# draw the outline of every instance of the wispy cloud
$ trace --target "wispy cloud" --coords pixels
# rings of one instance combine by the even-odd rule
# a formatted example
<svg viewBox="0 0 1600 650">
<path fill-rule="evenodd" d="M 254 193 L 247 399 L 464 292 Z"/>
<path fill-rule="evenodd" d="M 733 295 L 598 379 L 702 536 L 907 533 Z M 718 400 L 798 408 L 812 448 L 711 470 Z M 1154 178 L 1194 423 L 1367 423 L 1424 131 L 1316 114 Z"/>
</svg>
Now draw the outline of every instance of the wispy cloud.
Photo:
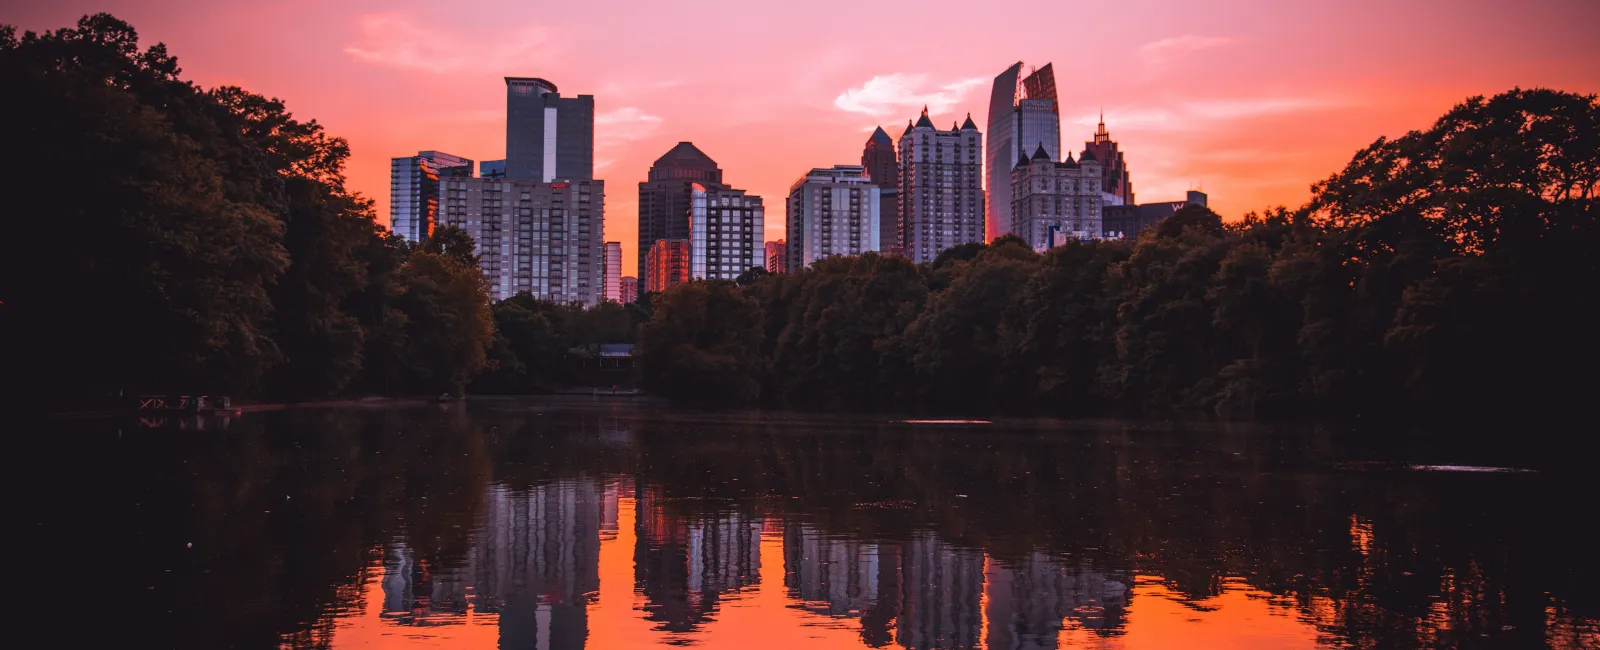
<svg viewBox="0 0 1600 650">
<path fill-rule="evenodd" d="M 628 106 L 596 115 L 594 120 L 596 132 L 596 150 L 602 157 L 597 158 L 595 164 L 596 168 L 605 168 L 614 162 L 613 158 L 607 156 L 613 154 L 613 150 L 627 144 L 647 137 L 654 133 L 664 120 L 659 116 L 647 113 L 638 107 Z"/>
<path fill-rule="evenodd" d="M 943 112 L 959 102 L 972 90 L 981 87 L 986 81 L 981 78 L 963 79 L 940 84 L 929 80 L 929 74 L 893 73 L 875 76 L 859 87 L 847 89 L 835 99 L 834 105 L 841 110 L 877 117 L 918 110 L 923 106 L 927 106 L 931 112 Z"/>
<path fill-rule="evenodd" d="M 1228 44 L 1233 40 L 1226 37 L 1219 37 L 1192 35 L 1166 38 L 1143 45 L 1139 49 L 1139 57 L 1151 65 L 1162 65 L 1175 58 Z"/>
<path fill-rule="evenodd" d="M 1126 128 L 1161 130 L 1185 130 L 1209 128 L 1219 122 L 1323 110 L 1352 106 L 1358 103 L 1352 99 L 1321 96 L 1269 96 L 1265 97 L 1185 99 L 1153 105 L 1110 110 L 1104 116 L 1111 129 Z M 1094 126 L 1101 118 L 1096 114 L 1083 114 L 1066 121 L 1086 126 Z"/>
<path fill-rule="evenodd" d="M 360 39 L 344 48 L 345 53 L 365 63 L 393 68 L 443 73 L 499 64 L 528 63 L 535 53 L 548 57 L 553 48 L 544 30 L 537 28 L 500 32 L 488 39 L 469 37 L 419 26 L 405 15 L 393 13 L 363 15 L 359 20 Z"/>
</svg>

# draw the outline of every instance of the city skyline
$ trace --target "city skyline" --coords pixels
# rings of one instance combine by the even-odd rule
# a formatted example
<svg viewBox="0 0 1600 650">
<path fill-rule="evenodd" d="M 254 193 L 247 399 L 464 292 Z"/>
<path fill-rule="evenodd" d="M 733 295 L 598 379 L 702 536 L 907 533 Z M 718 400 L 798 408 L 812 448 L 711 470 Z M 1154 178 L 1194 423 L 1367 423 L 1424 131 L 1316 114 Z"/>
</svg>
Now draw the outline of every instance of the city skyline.
<svg viewBox="0 0 1600 650">
<path fill-rule="evenodd" d="M 94 3 L 68 1 L 11 8 L 6 19 L 23 29 L 44 30 L 70 24 L 85 12 L 110 11 L 138 26 L 147 42 L 164 41 L 190 77 L 206 87 L 233 84 L 285 100 L 296 116 L 315 119 L 351 142 L 350 186 L 374 201 L 379 222 L 388 222 L 390 159 L 436 148 L 484 162 L 504 158 L 504 76 L 535 76 L 556 81 L 565 95 L 595 95 L 595 175 L 612 183 L 605 239 L 623 242 L 627 269 L 640 253 L 631 184 L 644 179 L 651 160 L 676 142 L 692 140 L 715 155 L 750 193 L 775 201 L 804 169 L 853 160 L 863 140 L 880 124 L 891 131 L 929 102 L 934 121 L 943 126 L 970 113 L 985 123 L 989 85 L 997 71 L 1018 60 L 1055 63 L 1064 145 L 1090 139 L 1103 106 L 1107 125 L 1123 145 L 1144 197 L 1178 197 L 1199 185 L 1227 219 L 1277 203 L 1297 205 L 1309 196 L 1308 186 L 1343 167 L 1352 152 L 1376 138 L 1422 128 L 1463 97 L 1537 85 L 1590 93 L 1600 89 L 1600 45 L 1582 36 L 1582 26 L 1600 20 L 1600 6 L 1553 0 L 1518 7 L 1519 20 L 1509 21 L 1489 3 L 1365 3 L 1313 8 L 1241 1 L 1203 8 L 1176 4 L 1031 8 L 1039 32 L 1020 38 L 999 19 L 957 3 L 884 3 L 863 7 L 851 27 L 835 26 L 823 16 L 765 6 L 718 13 L 717 25 L 733 33 L 742 54 L 729 57 L 727 46 L 673 38 L 691 19 L 660 6 L 605 2 L 580 17 L 554 16 L 533 6 L 502 5 L 486 11 L 459 12 L 440 5 L 372 2 L 241 5 L 179 1 L 159 4 L 114 0 Z M 951 14 L 965 15 L 970 27 L 949 47 L 909 48 L 871 34 L 892 21 L 930 28 Z M 765 239 L 781 238 L 785 214 L 769 215 Z M 1047 37 L 1051 28 L 1086 24 L 1069 39 Z M 715 67 L 717 76 L 685 73 Z"/>
</svg>

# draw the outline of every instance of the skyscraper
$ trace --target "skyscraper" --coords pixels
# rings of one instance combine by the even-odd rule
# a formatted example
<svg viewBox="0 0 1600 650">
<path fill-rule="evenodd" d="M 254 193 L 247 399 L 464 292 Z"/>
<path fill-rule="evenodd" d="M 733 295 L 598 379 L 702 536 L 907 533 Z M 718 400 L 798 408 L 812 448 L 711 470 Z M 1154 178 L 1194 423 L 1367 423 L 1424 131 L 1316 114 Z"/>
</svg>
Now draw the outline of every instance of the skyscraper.
<svg viewBox="0 0 1600 650">
<path fill-rule="evenodd" d="M 916 263 L 931 262 L 942 251 L 964 243 L 985 241 L 985 198 L 981 180 L 983 165 L 983 137 L 969 115 L 963 125 L 941 132 L 932 123 L 925 108 L 916 124 L 909 123 L 899 142 L 901 169 L 900 213 L 902 226 L 900 240 L 906 254 Z"/>
<path fill-rule="evenodd" d="M 631 304 L 637 300 L 639 287 L 637 278 L 633 276 L 622 276 L 619 283 L 620 297 L 619 301 L 623 304 Z"/>
<path fill-rule="evenodd" d="M 900 168 L 895 146 L 886 132 L 879 126 L 869 138 L 864 148 L 861 162 L 872 182 L 880 188 L 879 217 L 880 221 L 879 250 L 898 250 L 900 246 L 899 237 L 900 226 L 899 221 L 898 193 L 900 184 Z"/>
<path fill-rule="evenodd" d="M 1022 65 L 1019 61 L 996 77 L 991 96 L 988 120 L 989 143 L 986 150 L 987 180 L 986 204 L 988 220 L 985 236 L 989 241 L 1010 232 L 1013 222 L 1011 217 L 1010 172 L 1019 159 L 1028 159 L 1041 145 L 1052 161 L 1061 160 L 1059 108 L 1052 65 L 1048 63 L 1019 81 Z"/>
<path fill-rule="evenodd" d="M 764 248 L 761 243 L 764 230 L 764 208 L 762 198 L 720 184 L 708 185 L 693 183 L 691 187 L 690 232 L 690 279 L 720 279 L 733 280 L 752 267 L 764 267 Z"/>
<path fill-rule="evenodd" d="M 789 271 L 787 260 L 787 240 L 781 239 L 774 241 L 767 241 L 764 246 L 765 250 L 766 267 L 769 273 L 776 274 L 783 274 Z"/>
<path fill-rule="evenodd" d="M 662 239 L 655 242 L 651 247 L 646 257 L 646 264 L 643 272 L 646 278 L 645 290 L 651 292 L 662 292 L 675 285 L 690 280 L 690 270 L 689 263 L 690 259 L 689 242 L 685 239 Z"/>
<path fill-rule="evenodd" d="M 473 160 L 437 151 L 421 151 L 416 156 L 391 158 L 391 192 L 390 217 L 391 229 L 406 240 L 416 242 L 426 237 L 437 222 L 439 199 L 439 180 L 441 176 L 456 177 L 472 177 Z"/>
<path fill-rule="evenodd" d="M 1104 205 L 1132 205 L 1136 204 L 1132 185 L 1123 154 L 1120 150 L 1117 142 L 1111 140 L 1102 115 L 1092 141 L 1085 143 L 1084 155 L 1091 153 L 1101 163 L 1102 181 L 1102 190 L 1105 195 Z"/>
<path fill-rule="evenodd" d="M 722 185 L 722 172 L 714 161 L 689 142 L 680 142 L 665 154 L 656 160 L 649 171 L 647 180 L 639 184 L 638 223 L 638 239 L 641 250 L 661 240 L 687 240 L 689 236 L 689 215 L 693 184 L 699 183 L 706 187 Z M 650 277 L 650 264 L 642 254 L 637 268 L 641 286 L 654 292 L 659 284 Z"/>
<path fill-rule="evenodd" d="M 1101 166 L 1087 150 L 1081 162 L 1073 160 L 1071 154 L 1065 162 L 1054 162 L 1041 145 L 1031 158 L 1018 160 L 1012 172 L 1012 226 L 1008 232 L 1024 239 L 1033 249 L 1041 251 L 1065 243 L 1067 239 L 1087 240 L 1101 238 L 1102 218 Z"/>
<path fill-rule="evenodd" d="M 620 285 L 622 262 L 622 250 L 620 242 L 604 242 L 604 267 L 603 296 L 604 300 L 615 302 L 621 302 L 621 294 Z"/>
<path fill-rule="evenodd" d="M 574 181 L 593 179 L 594 105 L 593 95 L 580 95 L 574 98 L 562 98 L 553 83 L 537 78 L 506 77 L 507 93 L 507 129 L 505 171 L 507 179 L 550 183 L 558 179 Z"/>
<path fill-rule="evenodd" d="M 592 177 L 593 97 L 561 98 L 552 83 L 538 79 L 507 77 L 507 160 L 485 162 L 481 177 L 472 177 L 470 160 L 460 174 L 440 172 L 438 221 L 463 228 L 474 238 L 491 294 L 497 301 L 525 292 L 540 298 L 592 306 L 603 300 L 605 251 L 603 241 L 604 183 Z"/>
<path fill-rule="evenodd" d="M 793 183 L 788 197 L 786 233 L 788 268 L 798 270 L 830 255 L 854 255 L 880 249 L 881 190 L 867 174 L 867 168 L 859 166 L 839 165 L 831 168 L 815 168 Z"/>
<path fill-rule="evenodd" d="M 593 180 L 545 183 L 476 178 L 448 178 L 443 181 L 440 222 L 462 228 L 473 237 L 493 299 L 502 300 L 523 292 L 557 302 L 595 306 L 602 298 L 604 247 L 603 242 L 604 182 Z"/>
</svg>

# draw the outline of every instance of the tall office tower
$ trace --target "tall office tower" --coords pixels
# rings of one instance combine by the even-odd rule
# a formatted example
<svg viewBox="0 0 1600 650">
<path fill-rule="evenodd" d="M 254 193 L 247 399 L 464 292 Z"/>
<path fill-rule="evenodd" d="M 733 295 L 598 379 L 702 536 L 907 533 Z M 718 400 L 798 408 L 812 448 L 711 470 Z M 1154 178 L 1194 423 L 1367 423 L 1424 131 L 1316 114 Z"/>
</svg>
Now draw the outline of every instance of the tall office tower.
<svg viewBox="0 0 1600 650">
<path fill-rule="evenodd" d="M 695 182 L 691 187 L 690 232 L 690 278 L 695 279 L 720 279 L 733 280 L 752 267 L 765 267 L 762 239 L 764 231 L 764 208 L 762 197 L 746 195 L 745 191 L 732 189 L 722 185 L 705 186 Z"/>
<path fill-rule="evenodd" d="M 451 177 L 472 176 L 473 160 L 437 151 L 421 151 L 416 156 L 391 158 L 391 193 L 390 218 L 392 231 L 409 241 L 416 242 L 426 237 L 437 222 L 439 199 L 439 180 L 441 176 Z"/>
<path fill-rule="evenodd" d="M 879 126 L 869 138 L 863 151 L 862 166 L 866 168 L 872 182 L 880 188 L 880 217 L 879 250 L 896 250 L 900 249 L 899 234 L 900 229 L 898 203 L 898 193 L 900 182 L 900 169 L 895 147 L 887 133 Z"/>
<path fill-rule="evenodd" d="M 547 183 L 510 181 L 502 179 L 462 178 L 443 180 L 440 221 L 463 228 L 474 238 L 492 297 L 499 301 L 523 292 L 561 303 L 597 304 L 602 300 L 604 248 L 603 241 L 604 181 L 587 180 Z"/>
<path fill-rule="evenodd" d="M 1102 218 L 1101 165 L 1087 150 L 1081 162 L 1073 160 L 1070 154 L 1065 162 L 1054 162 L 1043 148 L 1039 147 L 1030 159 L 1019 159 L 1011 173 L 1012 216 L 1013 222 L 1009 232 L 1024 239 L 1036 250 L 1042 251 L 1064 243 L 1069 239 L 1084 241 L 1101 238 Z"/>
<path fill-rule="evenodd" d="M 1083 157 L 1092 154 L 1102 164 L 1102 190 L 1105 195 L 1104 205 L 1135 205 L 1135 198 L 1130 176 L 1126 166 L 1123 153 L 1119 148 L 1118 143 L 1110 139 L 1102 113 L 1093 141 L 1085 143 Z"/>
<path fill-rule="evenodd" d="M 644 271 L 646 279 L 645 290 L 651 292 L 662 292 L 678 284 L 689 281 L 690 275 L 690 250 L 689 241 L 685 239 L 662 239 L 655 242 L 649 250 Z"/>
<path fill-rule="evenodd" d="M 621 296 L 620 284 L 621 280 L 622 256 L 621 242 L 604 242 L 604 271 L 603 298 L 608 301 L 615 302 L 620 302 Z"/>
<path fill-rule="evenodd" d="M 815 168 L 792 184 L 788 200 L 786 232 L 788 268 L 798 270 L 830 255 L 857 255 L 864 252 L 880 250 L 880 189 L 867 174 L 866 167 L 839 165 L 831 168 Z"/>
<path fill-rule="evenodd" d="M 623 304 L 630 304 L 636 301 L 638 296 L 638 286 L 637 278 L 633 276 L 622 276 L 619 283 L 620 295 L 619 301 Z"/>
<path fill-rule="evenodd" d="M 988 120 L 989 143 L 986 151 L 987 179 L 987 239 L 992 240 L 1010 232 L 1011 224 L 1010 172 L 1017 160 L 1029 157 L 1041 145 L 1053 161 L 1061 157 L 1059 108 L 1051 63 L 1037 69 L 1019 81 L 1022 65 L 1019 61 L 996 77 L 991 96 Z"/>
<path fill-rule="evenodd" d="M 659 240 L 687 240 L 689 236 L 689 215 L 693 184 L 699 183 L 707 187 L 722 185 L 722 172 L 715 162 L 689 142 L 681 142 L 655 161 L 649 171 L 647 181 L 639 183 L 638 240 L 642 249 Z M 650 276 L 647 258 L 640 256 L 638 267 L 641 288 L 657 286 Z"/>
<path fill-rule="evenodd" d="M 915 125 L 909 123 L 899 142 L 901 170 L 900 212 L 902 226 L 900 240 L 906 255 L 916 263 L 930 262 L 942 251 L 961 244 L 985 241 L 985 198 L 981 180 L 983 165 L 983 137 L 969 115 L 964 124 L 943 132 L 934 127 L 925 109 Z"/>
<path fill-rule="evenodd" d="M 781 239 L 774 241 L 766 241 L 764 247 L 765 251 L 766 267 L 769 273 L 776 274 L 782 274 L 790 272 L 787 262 L 787 240 Z"/>
<path fill-rule="evenodd" d="M 506 77 L 507 92 L 506 177 L 512 180 L 550 183 L 557 180 L 584 181 L 593 179 L 594 109 L 594 96 L 585 95 L 569 98 L 561 97 L 553 83 L 537 78 Z"/>
</svg>

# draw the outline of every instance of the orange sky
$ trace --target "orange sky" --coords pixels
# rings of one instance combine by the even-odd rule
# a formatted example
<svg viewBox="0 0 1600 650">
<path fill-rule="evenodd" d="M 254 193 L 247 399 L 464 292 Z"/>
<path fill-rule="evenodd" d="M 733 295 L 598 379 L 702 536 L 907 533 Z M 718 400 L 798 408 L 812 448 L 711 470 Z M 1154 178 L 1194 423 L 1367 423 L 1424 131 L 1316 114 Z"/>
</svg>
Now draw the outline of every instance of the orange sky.
<svg viewBox="0 0 1600 650">
<path fill-rule="evenodd" d="M 790 183 L 812 167 L 858 162 L 862 143 L 876 124 L 896 135 L 926 102 L 941 128 L 969 112 L 984 124 L 989 82 L 1011 62 L 1054 63 L 1062 102 L 1064 144 L 1087 140 L 1102 106 L 1110 132 L 1124 147 L 1139 200 L 1169 200 L 1198 185 L 1226 218 L 1274 204 L 1299 204 L 1310 183 L 1340 168 L 1355 150 L 1379 137 L 1422 127 L 1464 97 L 1535 85 L 1589 93 L 1600 91 L 1600 1 L 1532 0 L 1516 4 L 1483 0 L 1351 0 L 1323 3 L 1235 0 L 1201 3 L 1177 0 L 815 3 L 709 0 L 689 4 L 640 0 L 459 3 L 362 0 L 262 0 L 234 3 L 209 0 L 7 2 L 0 21 L 36 31 L 68 25 L 85 12 L 109 11 L 136 25 L 146 42 L 165 41 L 190 78 L 205 86 L 234 84 L 284 99 L 299 117 L 317 119 L 351 143 L 350 185 L 378 202 L 380 220 L 387 221 L 388 159 L 431 148 L 486 161 L 504 154 L 504 76 L 539 76 L 557 83 L 564 93 L 596 96 L 596 176 L 608 182 L 606 237 L 624 242 L 624 268 L 634 268 L 637 191 L 651 161 L 682 139 L 694 142 L 722 165 L 727 182 L 766 198 L 768 239 L 782 238 L 783 201 Z"/>
</svg>

